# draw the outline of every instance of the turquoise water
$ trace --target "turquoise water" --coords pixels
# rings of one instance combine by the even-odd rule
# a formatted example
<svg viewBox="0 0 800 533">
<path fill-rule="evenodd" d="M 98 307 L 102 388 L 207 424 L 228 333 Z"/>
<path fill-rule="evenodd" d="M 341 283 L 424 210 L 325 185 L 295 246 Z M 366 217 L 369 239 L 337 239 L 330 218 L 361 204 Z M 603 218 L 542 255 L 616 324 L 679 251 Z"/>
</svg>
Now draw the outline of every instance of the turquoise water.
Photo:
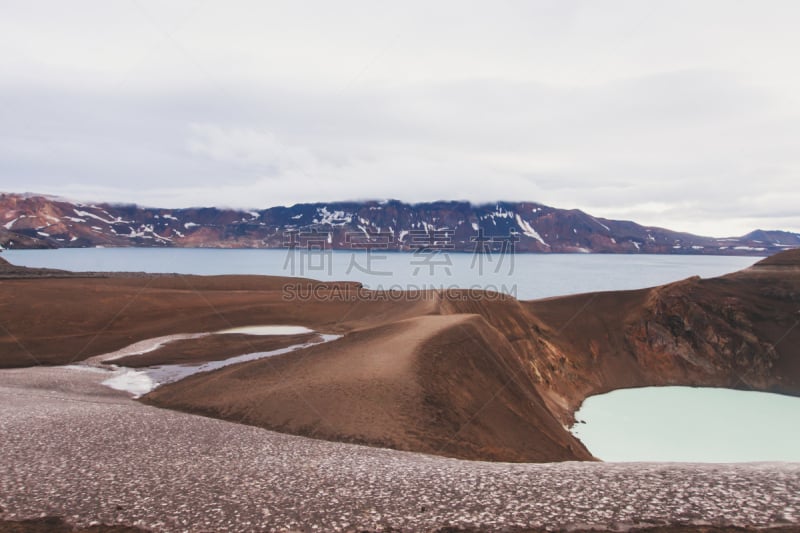
<svg viewBox="0 0 800 533">
<path fill-rule="evenodd" d="M 14 250 L 3 252 L 3 256 L 13 263 L 26 266 L 57 268 L 79 271 L 122 271 L 171 272 L 191 274 L 254 274 L 308 277 L 318 279 L 359 281 L 371 288 L 427 288 L 440 287 L 483 288 L 510 293 L 521 299 L 529 299 L 602 290 L 632 289 L 658 285 L 694 276 L 711 277 L 745 268 L 759 259 L 751 257 L 649 255 L 560 254 L 520 254 L 509 256 L 482 257 L 467 253 L 456 253 L 434 257 L 422 257 L 409 253 L 372 253 L 371 259 L 365 252 L 340 251 L 323 254 L 299 254 L 292 258 L 286 250 L 110 248 L 102 249 Z"/>
<path fill-rule="evenodd" d="M 648 387 L 620 390 L 588 398 L 575 416 L 586 423 L 578 423 L 571 429 L 596 457 L 607 461 L 666 461 L 699 462 L 800 461 L 800 398 L 768 393 L 709 388 L 675 387 Z"/>
</svg>

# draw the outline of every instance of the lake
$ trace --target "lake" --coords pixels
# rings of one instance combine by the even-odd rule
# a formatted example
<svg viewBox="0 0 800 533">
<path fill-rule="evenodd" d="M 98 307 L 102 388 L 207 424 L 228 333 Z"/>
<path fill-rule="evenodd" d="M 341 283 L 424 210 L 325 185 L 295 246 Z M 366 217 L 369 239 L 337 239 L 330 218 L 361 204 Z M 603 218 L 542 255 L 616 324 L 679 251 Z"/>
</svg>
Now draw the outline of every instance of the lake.
<svg viewBox="0 0 800 533">
<path fill-rule="evenodd" d="M 92 249 L 10 250 L 3 252 L 3 257 L 15 264 L 34 267 L 57 268 L 76 271 L 122 271 L 167 272 L 190 274 L 249 274 L 310 277 L 315 279 L 360 281 L 370 288 L 405 288 L 418 289 L 448 287 L 483 288 L 510 293 L 521 299 L 532 299 L 584 292 L 644 288 L 684 279 L 691 276 L 714 277 L 750 266 L 760 258 L 752 257 L 655 255 L 558 254 L 527 254 L 482 256 L 468 253 L 430 254 L 329 251 L 319 253 L 307 252 L 292 255 L 286 250 L 230 249 L 94 248 Z"/>
<path fill-rule="evenodd" d="M 575 416 L 586 423 L 576 423 L 572 430 L 595 456 L 606 461 L 666 461 L 699 462 L 800 461 L 800 398 L 768 393 L 709 388 L 676 387 L 672 386 L 618 390 L 588 398 Z"/>
</svg>

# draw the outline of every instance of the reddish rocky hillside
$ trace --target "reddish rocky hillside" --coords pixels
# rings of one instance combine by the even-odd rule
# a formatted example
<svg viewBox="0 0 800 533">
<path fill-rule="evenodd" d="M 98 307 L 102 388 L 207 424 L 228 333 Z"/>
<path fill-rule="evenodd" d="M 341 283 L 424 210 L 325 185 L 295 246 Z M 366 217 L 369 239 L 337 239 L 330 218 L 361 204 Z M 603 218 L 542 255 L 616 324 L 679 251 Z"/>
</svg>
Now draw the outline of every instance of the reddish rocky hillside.
<svg viewBox="0 0 800 533">
<path fill-rule="evenodd" d="M 11 248 L 47 248 L 113 246 L 258 248 L 281 248 L 293 241 L 300 247 L 311 245 L 340 249 L 362 248 L 369 246 L 393 250 L 414 250 L 427 247 L 454 251 L 498 250 L 511 244 L 520 252 L 558 252 L 766 255 L 800 246 L 800 235 L 781 231 L 756 231 L 741 237 L 720 239 L 675 232 L 666 229 L 595 217 L 578 210 L 565 210 L 528 202 L 475 205 L 465 202 L 441 202 L 408 204 L 393 200 L 294 205 L 249 211 L 209 208 L 169 209 L 140 207 L 133 205 L 85 204 L 49 197 L 32 195 L 0 194 L 0 246 Z"/>
</svg>

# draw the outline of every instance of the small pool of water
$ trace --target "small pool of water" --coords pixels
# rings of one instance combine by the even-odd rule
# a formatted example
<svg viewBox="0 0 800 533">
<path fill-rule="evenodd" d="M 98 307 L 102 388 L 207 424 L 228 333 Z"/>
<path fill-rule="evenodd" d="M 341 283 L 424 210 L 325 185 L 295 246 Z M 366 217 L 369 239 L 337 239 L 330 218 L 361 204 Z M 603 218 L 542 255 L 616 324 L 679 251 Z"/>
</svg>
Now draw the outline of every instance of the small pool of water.
<svg viewBox="0 0 800 533">
<path fill-rule="evenodd" d="M 768 393 L 711 388 L 675 387 L 647 387 L 619 390 L 588 398 L 576 414 L 577 422 L 571 430 L 595 456 L 605 461 L 620 462 L 645 461 L 716 462 L 800 461 L 800 398 Z"/>
<path fill-rule="evenodd" d="M 213 332 L 182 334 L 175 334 L 143 340 L 111 353 L 95 356 L 78 365 L 68 365 L 64 368 L 93 370 L 108 373 L 110 377 L 102 382 L 106 386 L 118 390 L 125 391 L 136 397 L 146 394 L 161 385 L 174 382 L 197 373 L 207 372 L 235 364 L 282 354 L 338 339 L 342 335 L 328 334 L 321 334 L 316 338 L 309 341 L 270 351 L 249 353 L 222 360 L 191 364 L 168 364 L 134 369 L 113 365 L 113 361 L 124 357 L 151 352 L 170 342 L 178 340 L 195 339 L 217 334 L 230 334 L 234 333 L 252 335 L 291 335 L 314 333 L 314 330 L 301 326 L 270 325 L 239 327 Z M 110 368 L 101 365 L 106 363 L 112 363 Z"/>
<path fill-rule="evenodd" d="M 219 331 L 215 333 L 222 334 L 242 334 L 263 336 L 280 335 L 295 335 L 309 333 L 313 333 L 313 330 L 305 327 L 299 326 L 267 325 L 268 326 L 249 326 L 237 327 Z"/>
</svg>

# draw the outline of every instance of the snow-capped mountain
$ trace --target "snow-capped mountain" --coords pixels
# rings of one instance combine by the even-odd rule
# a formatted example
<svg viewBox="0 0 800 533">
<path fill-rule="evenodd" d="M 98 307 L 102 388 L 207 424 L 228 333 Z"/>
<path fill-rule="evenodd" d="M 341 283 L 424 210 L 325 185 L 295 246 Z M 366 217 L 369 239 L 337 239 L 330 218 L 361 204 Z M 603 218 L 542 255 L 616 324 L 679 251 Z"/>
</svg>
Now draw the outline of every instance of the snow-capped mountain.
<svg viewBox="0 0 800 533">
<path fill-rule="evenodd" d="M 778 231 L 755 231 L 741 237 L 711 238 L 592 216 L 579 210 L 565 210 L 528 202 L 474 205 L 466 202 L 438 202 L 409 204 L 394 200 L 301 204 L 250 211 L 210 208 L 167 209 L 111 204 L 85 204 L 52 197 L 27 194 L 0 194 L 0 246 L 8 248 L 40 248 L 118 246 L 254 248 L 280 248 L 289 246 L 337 249 L 371 248 L 410 251 L 422 249 L 469 251 L 510 247 L 519 252 L 560 252 L 768 255 L 789 248 L 800 247 L 800 234 Z"/>
</svg>

